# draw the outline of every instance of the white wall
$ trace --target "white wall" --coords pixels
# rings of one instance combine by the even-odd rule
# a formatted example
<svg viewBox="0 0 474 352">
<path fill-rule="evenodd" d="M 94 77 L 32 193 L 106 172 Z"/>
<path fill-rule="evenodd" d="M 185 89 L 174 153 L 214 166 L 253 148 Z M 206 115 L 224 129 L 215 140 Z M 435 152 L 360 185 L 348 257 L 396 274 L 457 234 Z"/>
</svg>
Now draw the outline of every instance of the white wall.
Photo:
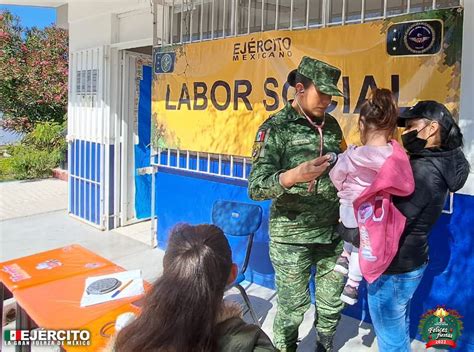
<svg viewBox="0 0 474 352">
<path fill-rule="evenodd" d="M 105 45 L 119 44 L 124 42 L 147 41 L 150 46 L 152 42 L 152 28 L 153 18 L 149 1 L 141 0 L 133 0 L 127 1 L 119 0 L 115 2 L 70 2 L 68 11 L 69 17 L 70 45 L 70 50 L 75 51 Z"/>
<path fill-rule="evenodd" d="M 69 5 L 66 4 L 59 6 L 56 9 L 56 25 L 61 28 L 66 29 L 68 29 L 68 6 Z"/>
<path fill-rule="evenodd" d="M 101 14 L 95 16 L 82 19 L 81 20 L 69 23 L 69 47 L 71 52 L 111 44 L 112 38 L 112 22 L 113 14 Z M 73 9 L 69 9 L 70 14 Z"/>
<path fill-rule="evenodd" d="M 124 14 L 118 15 L 118 32 L 119 34 L 117 38 L 119 42 L 129 42 L 139 40 L 149 40 L 152 45 L 153 21 L 153 16 L 150 9 L 146 9 L 140 12 L 129 14 Z"/>
</svg>

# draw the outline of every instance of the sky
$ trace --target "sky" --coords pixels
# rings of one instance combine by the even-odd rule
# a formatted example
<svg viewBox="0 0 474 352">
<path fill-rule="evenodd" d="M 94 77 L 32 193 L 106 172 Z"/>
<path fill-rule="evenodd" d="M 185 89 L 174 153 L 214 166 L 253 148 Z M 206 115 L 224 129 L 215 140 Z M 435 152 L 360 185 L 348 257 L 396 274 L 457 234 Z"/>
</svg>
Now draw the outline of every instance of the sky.
<svg viewBox="0 0 474 352">
<path fill-rule="evenodd" d="M 16 15 L 20 18 L 20 22 L 23 26 L 27 27 L 31 27 L 35 26 L 39 28 L 43 28 L 52 24 L 56 22 L 56 12 L 55 8 L 39 7 L 26 6 L 6 5 L 2 5 L 0 2 L 0 11 L 5 9 Z"/>
</svg>

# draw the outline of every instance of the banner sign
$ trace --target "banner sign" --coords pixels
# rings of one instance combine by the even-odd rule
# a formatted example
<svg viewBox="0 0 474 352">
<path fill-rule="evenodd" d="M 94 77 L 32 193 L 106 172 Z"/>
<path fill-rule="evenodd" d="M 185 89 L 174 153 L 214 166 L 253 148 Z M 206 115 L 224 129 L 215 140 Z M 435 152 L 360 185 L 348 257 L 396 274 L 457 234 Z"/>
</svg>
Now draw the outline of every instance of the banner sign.
<svg viewBox="0 0 474 352">
<path fill-rule="evenodd" d="M 432 99 L 446 104 L 457 118 L 459 108 L 462 30 L 462 7 L 407 15 L 367 23 L 307 30 L 260 32 L 249 35 L 154 49 L 154 75 L 152 91 L 152 143 L 157 147 L 242 156 L 250 156 L 255 134 L 260 124 L 284 106 L 287 101 L 293 99 L 294 91 L 286 82 L 288 73 L 297 66 L 304 55 L 322 60 L 340 68 L 343 73 L 338 85 L 346 97 L 334 97 L 328 110 L 339 122 L 349 143 L 358 143 L 357 119 L 360 106 L 374 87 L 390 88 L 396 95 L 401 108 L 414 104 L 418 100 Z"/>
</svg>

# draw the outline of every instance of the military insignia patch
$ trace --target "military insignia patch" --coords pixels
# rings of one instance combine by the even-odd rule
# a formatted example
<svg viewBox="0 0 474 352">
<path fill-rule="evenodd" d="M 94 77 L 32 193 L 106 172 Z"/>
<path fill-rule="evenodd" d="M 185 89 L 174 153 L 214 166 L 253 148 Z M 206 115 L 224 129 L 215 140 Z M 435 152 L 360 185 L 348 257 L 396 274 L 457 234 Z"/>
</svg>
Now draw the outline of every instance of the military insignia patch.
<svg viewBox="0 0 474 352">
<path fill-rule="evenodd" d="M 268 132 L 268 130 L 259 130 L 257 134 L 255 142 L 261 142 L 265 141 L 265 138 Z"/>
<path fill-rule="evenodd" d="M 260 153 L 261 153 L 263 147 L 263 143 L 261 142 L 255 142 L 253 148 L 252 153 L 252 157 L 253 161 L 255 161 L 260 157 Z"/>
<path fill-rule="evenodd" d="M 270 128 L 266 129 L 260 129 L 257 133 L 254 145 L 253 146 L 252 153 L 252 157 L 253 161 L 255 161 L 259 159 L 257 158 L 263 157 L 265 152 L 265 144 L 267 141 L 269 137 Z"/>
</svg>

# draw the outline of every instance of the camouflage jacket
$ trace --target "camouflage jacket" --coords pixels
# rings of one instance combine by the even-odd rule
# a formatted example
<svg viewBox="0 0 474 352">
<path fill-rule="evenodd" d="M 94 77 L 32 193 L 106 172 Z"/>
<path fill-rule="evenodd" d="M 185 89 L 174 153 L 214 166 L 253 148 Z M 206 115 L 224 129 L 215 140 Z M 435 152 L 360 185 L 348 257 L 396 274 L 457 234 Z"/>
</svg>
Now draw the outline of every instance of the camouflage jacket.
<svg viewBox="0 0 474 352">
<path fill-rule="evenodd" d="M 297 184 L 289 189 L 282 187 L 279 182 L 279 174 L 297 166 L 303 162 L 319 157 L 320 139 L 318 131 L 310 125 L 304 116 L 299 115 L 289 102 L 285 107 L 263 123 L 259 128 L 253 150 L 253 161 L 252 168 L 248 181 L 248 190 L 250 198 L 254 200 L 261 200 L 272 199 L 270 219 L 270 236 L 273 241 L 284 243 L 330 243 L 338 236 L 334 230 L 339 218 L 339 202 L 336 189 L 333 185 L 327 172 L 319 178 L 317 185 L 312 192 L 308 192 L 308 183 Z M 332 115 L 326 114 L 323 132 L 323 154 L 334 152 L 338 154 L 345 148 L 345 144 L 340 126 Z"/>
</svg>

